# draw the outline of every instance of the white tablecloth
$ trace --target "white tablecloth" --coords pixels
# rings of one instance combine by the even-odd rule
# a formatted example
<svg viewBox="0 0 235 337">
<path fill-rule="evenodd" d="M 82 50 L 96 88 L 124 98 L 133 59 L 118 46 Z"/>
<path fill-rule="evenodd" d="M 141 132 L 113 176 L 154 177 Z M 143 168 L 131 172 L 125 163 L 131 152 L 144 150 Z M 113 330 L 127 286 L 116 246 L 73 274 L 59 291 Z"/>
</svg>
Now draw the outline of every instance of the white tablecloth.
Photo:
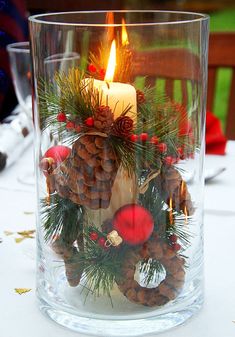
<svg viewBox="0 0 235 337">
<path fill-rule="evenodd" d="M 30 187 L 22 184 L 16 180 L 20 173 L 31 169 L 33 158 L 32 150 L 30 148 L 16 164 L 6 171 L 0 173 L 0 237 L 3 241 L 0 246 L 0 337 L 74 337 L 82 335 L 65 329 L 42 315 L 36 305 L 35 290 L 35 239 L 27 239 L 17 245 L 14 240 L 17 235 L 6 236 L 3 231 L 16 231 L 35 228 L 34 214 L 30 214 L 34 209 L 36 203 L 34 190 Z M 158 336 L 169 337 L 235 337 L 235 331 L 235 278 L 235 270 L 234 266 L 235 254 L 235 208 L 234 204 L 235 184 L 235 142 L 229 142 L 227 146 L 227 156 L 206 156 L 206 167 L 213 167 L 223 166 L 227 168 L 225 172 L 206 185 L 205 204 L 205 301 L 203 309 L 194 317 L 183 325 Z M 21 295 L 15 293 L 14 288 L 32 288 L 31 292 Z"/>
</svg>

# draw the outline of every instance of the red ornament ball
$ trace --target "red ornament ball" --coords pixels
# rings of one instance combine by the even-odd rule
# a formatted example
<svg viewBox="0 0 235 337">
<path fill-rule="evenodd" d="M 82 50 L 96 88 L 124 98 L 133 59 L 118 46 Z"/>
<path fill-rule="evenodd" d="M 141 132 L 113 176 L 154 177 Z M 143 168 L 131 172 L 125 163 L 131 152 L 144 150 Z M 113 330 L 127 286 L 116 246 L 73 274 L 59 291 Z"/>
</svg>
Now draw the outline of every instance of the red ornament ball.
<svg viewBox="0 0 235 337">
<path fill-rule="evenodd" d="M 88 117 L 85 121 L 86 126 L 90 127 L 94 126 L 94 121 L 93 117 Z"/>
<path fill-rule="evenodd" d="M 71 152 L 71 150 L 69 147 L 61 145 L 56 145 L 58 146 L 54 146 L 47 150 L 45 154 L 44 153 L 44 158 L 52 158 L 56 164 L 58 164 L 62 162 L 68 157 Z"/>
<path fill-rule="evenodd" d="M 142 206 L 134 204 L 130 204 L 122 207 L 115 213 L 113 221 L 113 228 L 115 229 L 125 242 L 131 245 L 137 245 L 145 242 L 149 238 L 153 231 L 154 225 L 154 221 L 152 216 L 150 212 Z"/>
<path fill-rule="evenodd" d="M 66 122 L 66 116 L 64 112 L 59 112 L 57 116 L 57 121 L 60 122 Z"/>
<path fill-rule="evenodd" d="M 93 231 L 93 232 L 90 233 L 89 238 L 93 241 L 97 241 L 98 239 L 98 233 Z"/>
</svg>

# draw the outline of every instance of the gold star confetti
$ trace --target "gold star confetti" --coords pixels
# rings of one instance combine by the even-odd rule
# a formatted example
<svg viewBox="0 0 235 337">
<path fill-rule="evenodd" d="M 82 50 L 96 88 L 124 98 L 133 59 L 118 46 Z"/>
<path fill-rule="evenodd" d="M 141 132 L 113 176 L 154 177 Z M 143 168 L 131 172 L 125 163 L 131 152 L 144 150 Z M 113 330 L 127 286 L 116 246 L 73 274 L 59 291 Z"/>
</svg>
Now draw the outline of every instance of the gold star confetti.
<svg viewBox="0 0 235 337">
<path fill-rule="evenodd" d="M 29 288 L 16 288 L 14 289 L 17 294 L 21 295 L 31 291 L 33 289 Z"/>
<path fill-rule="evenodd" d="M 20 231 L 16 233 L 18 234 L 25 237 L 31 237 L 32 235 L 33 234 L 37 231 L 35 230 L 23 230 L 25 231 Z"/>
<path fill-rule="evenodd" d="M 15 232 L 8 231 L 4 231 L 4 234 L 7 236 L 11 236 L 9 235 L 17 234 L 21 236 L 16 238 L 15 237 L 15 242 L 18 243 L 22 242 L 23 240 L 27 238 L 31 238 L 32 239 L 36 237 L 34 235 L 36 231 L 35 229 L 31 230 L 33 229 L 29 230 L 26 230 Z"/>
<path fill-rule="evenodd" d="M 15 238 L 15 242 L 18 243 L 20 243 L 27 238 L 23 237 L 19 237 L 21 238 Z"/>
<path fill-rule="evenodd" d="M 15 238 L 15 242 L 18 243 L 22 242 L 24 239 L 29 238 L 33 239 L 34 238 L 33 234 L 37 231 L 33 230 L 23 230 L 25 231 L 20 231 L 16 233 L 22 236 L 19 238 Z"/>
</svg>

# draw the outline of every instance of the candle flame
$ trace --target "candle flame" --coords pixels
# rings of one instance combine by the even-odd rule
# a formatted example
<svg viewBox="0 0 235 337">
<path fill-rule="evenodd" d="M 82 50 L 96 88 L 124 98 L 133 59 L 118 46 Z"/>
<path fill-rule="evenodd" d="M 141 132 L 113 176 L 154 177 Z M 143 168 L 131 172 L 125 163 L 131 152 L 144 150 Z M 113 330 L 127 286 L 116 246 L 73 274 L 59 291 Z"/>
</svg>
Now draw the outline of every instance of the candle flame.
<svg viewBox="0 0 235 337">
<path fill-rule="evenodd" d="M 116 62 L 116 45 L 115 40 L 113 40 L 110 51 L 110 55 L 109 57 L 108 64 L 105 76 L 105 81 L 110 82 L 112 82 L 114 77 Z"/>
<path fill-rule="evenodd" d="M 173 207 L 172 197 L 170 197 L 169 200 L 169 218 L 171 226 L 173 223 L 173 218 L 172 205 Z"/>
<path fill-rule="evenodd" d="M 128 36 L 127 32 L 124 18 L 122 18 L 122 44 L 123 46 L 127 46 L 129 43 Z"/>
</svg>

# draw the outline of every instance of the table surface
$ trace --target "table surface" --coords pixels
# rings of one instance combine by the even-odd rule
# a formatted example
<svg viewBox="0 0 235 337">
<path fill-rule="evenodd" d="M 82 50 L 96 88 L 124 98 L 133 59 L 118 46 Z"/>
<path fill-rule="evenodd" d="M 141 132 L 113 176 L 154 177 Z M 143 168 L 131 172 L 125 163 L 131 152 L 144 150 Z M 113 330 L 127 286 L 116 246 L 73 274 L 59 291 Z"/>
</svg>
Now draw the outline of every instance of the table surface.
<svg viewBox="0 0 235 337">
<path fill-rule="evenodd" d="M 30 186 L 20 184 L 17 180 L 19 173 L 29 171 L 32 166 L 33 158 L 31 147 L 24 154 L 17 163 L 8 169 L 0 173 L 0 237 L 2 241 L 0 245 L 0 263 L 1 269 L 0 276 L 0 337 L 40 337 L 44 336 L 57 337 L 74 337 L 83 335 L 65 329 L 42 315 L 37 307 L 35 295 L 35 239 L 27 239 L 20 243 L 15 242 L 16 234 L 6 236 L 4 231 L 17 231 L 35 228 L 34 210 L 36 202 L 34 190 Z M 196 337 L 235 337 L 235 296 L 234 242 L 235 234 L 235 208 L 234 204 L 235 180 L 235 142 L 230 141 L 227 145 L 227 156 L 206 156 L 206 167 L 215 167 L 226 166 L 226 171 L 206 185 L 205 194 L 205 303 L 201 311 L 183 325 L 158 336 L 169 337 L 181 337 L 185 336 Z M 21 295 L 15 293 L 14 288 L 32 288 L 31 292 Z"/>
</svg>

